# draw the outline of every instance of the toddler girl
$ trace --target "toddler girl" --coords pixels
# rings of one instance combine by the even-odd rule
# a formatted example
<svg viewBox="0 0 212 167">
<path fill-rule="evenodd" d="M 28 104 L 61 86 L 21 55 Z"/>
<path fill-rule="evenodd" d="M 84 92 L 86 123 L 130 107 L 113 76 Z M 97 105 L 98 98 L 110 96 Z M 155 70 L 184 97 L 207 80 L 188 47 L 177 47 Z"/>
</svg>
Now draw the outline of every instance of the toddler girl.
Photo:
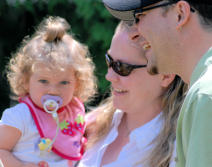
<svg viewBox="0 0 212 167">
<path fill-rule="evenodd" d="M 19 104 L 4 111 L 0 126 L 0 158 L 3 163 L 4 167 L 35 167 L 39 166 L 62 167 L 73 166 L 75 162 L 81 159 L 83 152 L 83 147 L 86 140 L 83 136 L 85 128 L 84 116 L 85 112 L 83 102 L 87 102 L 90 97 L 94 95 L 96 87 L 94 73 L 94 66 L 91 60 L 88 56 L 88 51 L 87 47 L 75 40 L 72 35 L 68 34 L 69 25 L 63 18 L 57 17 L 50 17 L 42 21 L 34 35 L 28 40 L 24 40 L 22 46 L 10 61 L 7 75 L 12 90 L 19 100 Z"/>
</svg>

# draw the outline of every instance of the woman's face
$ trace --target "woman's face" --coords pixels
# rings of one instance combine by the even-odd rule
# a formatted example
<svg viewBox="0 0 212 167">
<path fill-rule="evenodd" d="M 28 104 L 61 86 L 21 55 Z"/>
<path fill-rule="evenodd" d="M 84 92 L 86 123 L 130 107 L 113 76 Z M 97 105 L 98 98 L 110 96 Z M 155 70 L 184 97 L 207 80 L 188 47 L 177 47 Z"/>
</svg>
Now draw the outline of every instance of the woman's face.
<svg viewBox="0 0 212 167">
<path fill-rule="evenodd" d="M 126 111 L 131 107 L 133 107 L 141 109 L 146 107 L 155 103 L 158 98 L 161 94 L 162 89 L 161 84 L 161 75 L 155 75 L 153 76 L 149 75 L 145 68 L 137 68 L 133 70 L 128 76 L 121 76 L 114 71 L 110 66 L 106 75 L 106 79 L 111 82 L 112 92 L 114 99 L 114 107 Z M 138 40 L 137 42 L 130 40 L 129 32 L 122 30 L 115 34 L 112 40 L 111 46 L 108 53 L 114 61 L 119 61 L 125 63 L 136 65 L 146 65 L 147 61 L 145 58 L 145 52 L 142 47 L 138 45 Z M 142 45 L 142 42 L 139 43 Z"/>
</svg>

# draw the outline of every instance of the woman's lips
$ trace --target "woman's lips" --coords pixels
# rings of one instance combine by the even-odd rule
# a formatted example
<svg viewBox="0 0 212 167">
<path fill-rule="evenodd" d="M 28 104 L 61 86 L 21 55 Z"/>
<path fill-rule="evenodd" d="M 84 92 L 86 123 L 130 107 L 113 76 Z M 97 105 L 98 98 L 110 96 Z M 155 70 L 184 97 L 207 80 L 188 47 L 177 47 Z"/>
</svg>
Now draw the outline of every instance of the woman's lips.
<svg viewBox="0 0 212 167">
<path fill-rule="evenodd" d="M 114 88 L 113 90 L 113 94 L 115 95 L 119 95 L 129 92 L 127 90 Z"/>
</svg>

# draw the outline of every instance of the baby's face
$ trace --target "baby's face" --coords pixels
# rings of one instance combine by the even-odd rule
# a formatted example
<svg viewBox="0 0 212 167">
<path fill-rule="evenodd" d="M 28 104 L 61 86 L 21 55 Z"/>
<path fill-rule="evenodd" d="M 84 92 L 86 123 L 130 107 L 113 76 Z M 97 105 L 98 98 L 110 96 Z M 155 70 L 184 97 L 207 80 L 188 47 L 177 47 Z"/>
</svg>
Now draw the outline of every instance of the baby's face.
<svg viewBox="0 0 212 167">
<path fill-rule="evenodd" d="M 57 96 L 61 97 L 63 102 L 62 105 L 63 106 L 67 105 L 72 99 L 73 96 L 75 91 L 76 85 L 76 79 L 75 74 L 73 69 L 56 70 L 56 69 L 49 68 L 44 64 L 39 63 L 35 65 L 33 71 L 29 80 L 28 87 L 30 97 L 35 104 L 43 109 L 43 105 L 41 101 L 42 96 L 47 94 L 50 95 Z"/>
</svg>

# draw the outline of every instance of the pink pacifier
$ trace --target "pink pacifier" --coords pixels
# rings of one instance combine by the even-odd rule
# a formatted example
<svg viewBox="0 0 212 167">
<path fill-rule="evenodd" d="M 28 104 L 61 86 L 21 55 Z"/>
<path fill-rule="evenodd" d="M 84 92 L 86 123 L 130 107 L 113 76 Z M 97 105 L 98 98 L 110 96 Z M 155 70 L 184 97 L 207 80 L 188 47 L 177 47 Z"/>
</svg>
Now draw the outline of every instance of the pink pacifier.
<svg viewBox="0 0 212 167">
<path fill-rule="evenodd" d="M 48 113 L 50 113 L 56 122 L 57 124 L 56 134 L 54 138 L 52 140 L 48 138 L 42 138 L 40 143 L 38 144 L 39 150 L 40 148 L 41 154 L 46 151 L 49 152 L 51 151 L 52 146 L 55 141 L 58 134 L 59 128 L 59 119 L 57 114 L 57 110 L 62 106 L 62 102 L 63 102 L 61 97 L 58 96 L 48 95 L 49 94 L 42 96 L 41 101 L 43 105 L 44 110 Z"/>
<path fill-rule="evenodd" d="M 62 106 L 62 98 L 58 96 L 48 95 L 49 94 L 42 96 L 41 101 L 43 105 L 44 110 L 48 113 L 53 114 L 51 115 L 55 118 L 57 115 L 57 110 L 60 109 L 58 108 Z"/>
</svg>

